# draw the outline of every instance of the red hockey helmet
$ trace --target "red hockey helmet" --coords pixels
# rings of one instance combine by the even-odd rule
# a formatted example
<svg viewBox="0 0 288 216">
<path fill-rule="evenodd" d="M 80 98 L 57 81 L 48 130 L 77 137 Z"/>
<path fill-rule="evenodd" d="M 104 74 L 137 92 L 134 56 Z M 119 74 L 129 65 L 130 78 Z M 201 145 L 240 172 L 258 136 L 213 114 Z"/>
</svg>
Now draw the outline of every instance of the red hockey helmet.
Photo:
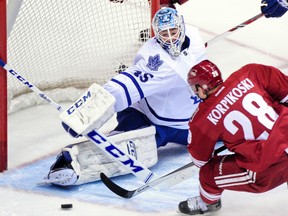
<svg viewBox="0 0 288 216">
<path fill-rule="evenodd" d="M 215 64 L 208 60 L 204 60 L 199 63 L 191 68 L 188 74 L 188 82 L 189 84 L 196 93 L 197 89 L 197 85 L 201 87 L 207 92 L 212 89 L 223 83 L 222 75 L 219 69 Z"/>
</svg>

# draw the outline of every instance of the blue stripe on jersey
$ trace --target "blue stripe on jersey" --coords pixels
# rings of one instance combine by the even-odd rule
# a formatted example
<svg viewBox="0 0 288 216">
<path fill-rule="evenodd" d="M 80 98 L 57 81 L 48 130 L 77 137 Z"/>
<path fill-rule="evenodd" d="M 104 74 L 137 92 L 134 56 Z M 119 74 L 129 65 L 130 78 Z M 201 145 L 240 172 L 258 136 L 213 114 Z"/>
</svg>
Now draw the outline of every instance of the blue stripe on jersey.
<svg viewBox="0 0 288 216">
<path fill-rule="evenodd" d="M 127 85 L 125 85 L 121 82 L 113 78 L 110 80 L 118 84 L 124 89 L 127 100 L 128 107 L 129 106 L 132 104 L 130 95 L 129 94 L 128 90 L 126 86 Z"/>
<path fill-rule="evenodd" d="M 134 77 L 130 74 L 126 72 L 122 72 L 119 74 L 122 74 L 126 76 L 131 79 L 131 80 L 134 84 L 136 88 L 137 89 L 141 99 L 145 98 L 144 97 L 144 94 L 140 86 Z"/>
<path fill-rule="evenodd" d="M 164 121 L 179 122 L 185 122 L 190 120 L 190 118 L 184 119 L 174 119 L 162 117 L 157 115 L 156 113 L 149 104 L 146 98 L 145 99 L 145 100 L 150 112 L 158 119 Z"/>
</svg>

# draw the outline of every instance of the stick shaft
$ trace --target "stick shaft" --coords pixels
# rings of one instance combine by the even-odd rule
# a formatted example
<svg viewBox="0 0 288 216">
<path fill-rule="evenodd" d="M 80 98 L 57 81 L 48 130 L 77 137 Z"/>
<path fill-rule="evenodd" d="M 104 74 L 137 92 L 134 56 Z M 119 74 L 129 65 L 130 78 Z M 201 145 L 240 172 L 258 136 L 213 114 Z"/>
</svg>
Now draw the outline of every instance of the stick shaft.
<svg viewBox="0 0 288 216">
<path fill-rule="evenodd" d="M 259 14 L 247 20 L 236 26 L 221 34 L 208 41 L 205 43 L 205 47 L 209 46 L 220 40 L 221 40 L 229 35 L 234 32 L 240 29 L 241 29 L 255 21 L 264 16 L 262 13 Z"/>
<path fill-rule="evenodd" d="M 61 112 L 62 111 L 63 111 L 61 106 L 52 99 L 39 89 L 22 76 L 15 71 L 8 65 L 0 59 L 0 66 L 3 68 L 17 79 L 25 85 L 34 92 L 40 97 L 51 105 L 57 110 Z"/>
<path fill-rule="evenodd" d="M 188 179 L 194 175 L 198 171 L 193 168 L 195 163 L 191 162 L 169 173 L 143 185 L 134 190 L 127 190 L 116 184 L 103 173 L 99 174 L 102 181 L 105 185 L 106 187 L 119 196 L 123 197 L 124 198 L 128 198 L 128 199 L 138 195 L 157 186 L 157 187 L 161 189 L 165 189 L 177 184 L 178 184 Z M 215 150 L 214 154 L 217 154 L 227 149 L 225 146 L 222 146 Z"/>
</svg>

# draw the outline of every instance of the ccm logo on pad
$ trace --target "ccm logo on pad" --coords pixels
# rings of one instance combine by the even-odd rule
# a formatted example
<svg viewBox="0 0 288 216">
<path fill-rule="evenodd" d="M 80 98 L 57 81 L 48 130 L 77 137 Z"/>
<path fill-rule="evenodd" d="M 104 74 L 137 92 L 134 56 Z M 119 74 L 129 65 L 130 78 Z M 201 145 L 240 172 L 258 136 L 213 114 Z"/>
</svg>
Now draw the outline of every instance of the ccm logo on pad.
<svg viewBox="0 0 288 216">
<path fill-rule="evenodd" d="M 75 103 L 75 104 L 70 107 L 67 111 L 67 114 L 70 115 L 77 109 L 81 107 L 91 96 L 91 92 L 89 90 L 86 95 L 85 95 L 76 102 Z"/>
<path fill-rule="evenodd" d="M 136 173 L 143 170 L 143 167 L 140 166 L 134 163 L 137 163 L 137 160 L 134 161 L 123 153 L 123 152 L 94 130 L 93 130 L 87 134 L 89 138 L 91 138 L 101 149 L 106 151 L 111 156 L 114 158 L 118 158 L 119 161 L 124 165 L 129 168 L 132 172 Z"/>
</svg>

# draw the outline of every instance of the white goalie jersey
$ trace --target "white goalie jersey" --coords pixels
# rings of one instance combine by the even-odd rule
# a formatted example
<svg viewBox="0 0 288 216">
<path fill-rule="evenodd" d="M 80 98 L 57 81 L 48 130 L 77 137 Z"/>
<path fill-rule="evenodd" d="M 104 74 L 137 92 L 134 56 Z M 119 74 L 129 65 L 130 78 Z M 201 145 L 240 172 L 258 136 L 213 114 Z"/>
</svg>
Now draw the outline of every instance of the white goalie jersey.
<svg viewBox="0 0 288 216">
<path fill-rule="evenodd" d="M 187 83 L 187 75 L 191 67 L 203 60 L 206 59 L 206 52 L 204 44 L 196 28 L 189 26 L 186 31 L 187 36 L 183 45 L 185 47 L 182 51 L 179 57 L 174 59 L 160 46 L 155 37 L 146 42 L 138 52 L 135 58 L 133 66 L 116 76 L 103 86 L 110 93 L 116 98 L 115 110 L 120 111 L 130 106 L 135 108 L 146 115 L 154 124 L 172 127 L 180 129 L 188 129 L 188 121 L 198 106 L 199 100 Z"/>
</svg>

